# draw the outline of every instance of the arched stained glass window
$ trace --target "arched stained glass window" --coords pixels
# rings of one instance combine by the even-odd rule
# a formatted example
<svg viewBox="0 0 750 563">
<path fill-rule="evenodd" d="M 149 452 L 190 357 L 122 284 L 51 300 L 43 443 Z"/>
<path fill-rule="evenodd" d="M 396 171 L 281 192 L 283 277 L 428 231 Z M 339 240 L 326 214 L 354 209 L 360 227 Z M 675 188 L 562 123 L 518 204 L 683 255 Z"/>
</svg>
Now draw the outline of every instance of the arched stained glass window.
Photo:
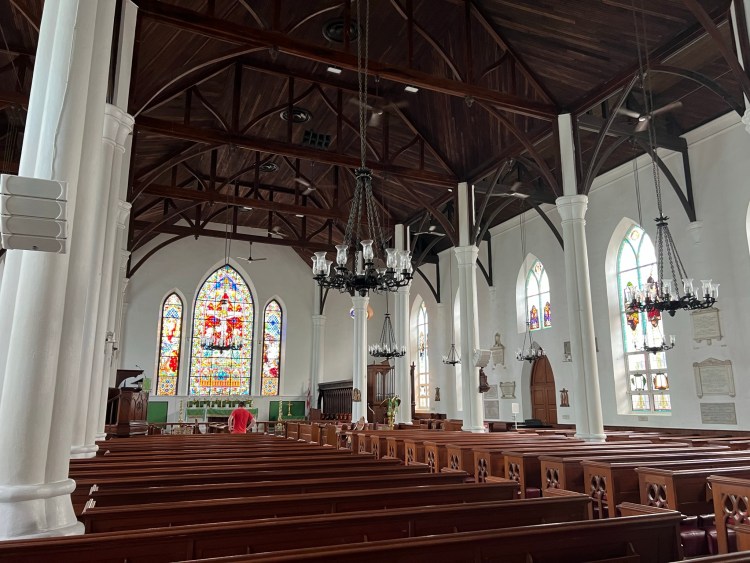
<svg viewBox="0 0 750 563">
<path fill-rule="evenodd" d="M 550 288 L 548 277 L 543 264 L 537 259 L 529 270 L 526 281 L 526 305 L 527 313 L 526 317 L 529 327 L 532 331 L 551 327 L 551 321 Z"/>
<path fill-rule="evenodd" d="M 229 265 L 224 265 L 211 274 L 199 290 L 194 309 L 189 395 L 249 395 L 251 390 L 251 370 L 252 364 L 254 307 L 251 292 L 240 274 Z"/>
<path fill-rule="evenodd" d="M 421 410 L 429 410 L 430 406 L 430 382 L 429 359 L 429 338 L 428 315 L 426 305 L 422 302 L 417 313 L 417 363 L 416 367 L 417 379 L 417 408 Z"/>
<path fill-rule="evenodd" d="M 620 313 L 629 392 L 632 412 L 671 412 L 671 407 L 666 358 L 664 351 L 654 354 L 644 350 L 644 346 L 661 346 L 663 339 L 663 331 L 661 313 L 655 310 L 647 313 L 627 312 L 624 297 L 625 289 L 629 287 L 633 289 L 642 287 L 649 278 L 658 281 L 657 263 L 654 245 L 646 232 L 639 226 L 633 225 L 627 232 L 619 248 L 617 263 L 617 273 Z"/>
<path fill-rule="evenodd" d="M 281 343 L 283 323 L 283 313 L 280 305 L 276 300 L 272 300 L 265 308 L 264 321 L 261 392 L 261 396 L 275 396 L 279 394 L 279 388 L 281 361 Z"/>
<path fill-rule="evenodd" d="M 162 307 L 159 338 L 159 354 L 156 387 L 155 394 L 162 396 L 171 396 L 176 395 L 180 361 L 183 312 L 183 303 L 181 299 L 176 293 L 172 293 L 165 300 Z"/>
</svg>

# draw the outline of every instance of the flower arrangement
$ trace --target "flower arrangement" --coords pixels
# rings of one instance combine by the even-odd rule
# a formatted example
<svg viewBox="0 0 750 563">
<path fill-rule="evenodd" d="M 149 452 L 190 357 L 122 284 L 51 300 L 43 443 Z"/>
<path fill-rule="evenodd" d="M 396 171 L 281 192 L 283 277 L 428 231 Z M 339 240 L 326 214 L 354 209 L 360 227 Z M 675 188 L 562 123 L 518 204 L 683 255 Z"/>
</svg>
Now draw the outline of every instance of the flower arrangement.
<svg viewBox="0 0 750 563">
<path fill-rule="evenodd" d="M 393 397 L 388 397 L 382 401 L 380 406 L 386 407 L 386 413 L 389 427 L 392 429 L 394 428 L 395 416 L 401 403 L 401 398 L 397 395 L 391 396 Z"/>
</svg>

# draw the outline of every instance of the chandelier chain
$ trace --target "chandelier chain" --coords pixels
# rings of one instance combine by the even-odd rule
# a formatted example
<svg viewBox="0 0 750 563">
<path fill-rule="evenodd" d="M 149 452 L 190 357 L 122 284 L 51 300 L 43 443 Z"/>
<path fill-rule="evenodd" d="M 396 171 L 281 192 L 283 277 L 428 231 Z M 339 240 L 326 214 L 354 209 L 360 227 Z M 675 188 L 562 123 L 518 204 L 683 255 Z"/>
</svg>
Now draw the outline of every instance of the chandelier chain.
<svg viewBox="0 0 750 563">
<path fill-rule="evenodd" d="M 369 51 L 369 17 L 370 5 L 369 0 L 365 0 L 365 20 L 364 45 L 361 32 L 357 34 L 357 57 L 358 79 L 359 120 L 360 130 L 360 164 L 363 169 L 366 165 L 366 147 L 367 121 L 368 93 L 367 89 L 368 75 Z M 361 14 L 361 1 L 357 0 L 356 4 L 357 18 L 358 23 L 362 21 Z"/>
</svg>

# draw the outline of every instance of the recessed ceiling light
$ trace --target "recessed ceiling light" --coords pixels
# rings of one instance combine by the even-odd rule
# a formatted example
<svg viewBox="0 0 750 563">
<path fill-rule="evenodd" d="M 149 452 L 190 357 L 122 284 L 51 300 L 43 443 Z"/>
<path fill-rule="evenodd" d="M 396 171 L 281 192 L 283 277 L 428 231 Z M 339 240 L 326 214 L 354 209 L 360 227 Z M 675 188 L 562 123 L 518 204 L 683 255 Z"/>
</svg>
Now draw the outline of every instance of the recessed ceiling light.
<svg viewBox="0 0 750 563">
<path fill-rule="evenodd" d="M 327 67 L 327 72 L 335 74 L 340 74 L 342 73 L 342 69 L 338 67 L 332 65 Z"/>
<path fill-rule="evenodd" d="M 452 193 L 453 191 L 453 189 L 452 188 L 448 188 L 448 192 Z"/>
<path fill-rule="evenodd" d="M 279 169 L 278 165 L 272 162 L 267 162 L 262 164 L 261 163 L 260 169 L 261 171 L 266 172 L 275 172 Z"/>
<path fill-rule="evenodd" d="M 419 88 L 416 87 L 411 85 L 407 85 L 404 89 L 406 92 L 415 93 L 419 91 Z"/>
<path fill-rule="evenodd" d="M 305 216 L 302 214 L 296 214 L 295 216 L 298 218 L 302 218 Z"/>
<path fill-rule="evenodd" d="M 244 206 L 240 208 L 242 209 L 240 210 L 247 211 L 251 211 L 254 209 L 251 207 Z"/>
<path fill-rule="evenodd" d="M 291 107 L 291 114 L 293 123 L 304 123 L 308 121 L 313 117 L 310 111 L 304 108 L 298 107 Z M 287 108 L 280 112 L 280 118 L 285 121 L 289 121 L 289 109 Z"/>
</svg>

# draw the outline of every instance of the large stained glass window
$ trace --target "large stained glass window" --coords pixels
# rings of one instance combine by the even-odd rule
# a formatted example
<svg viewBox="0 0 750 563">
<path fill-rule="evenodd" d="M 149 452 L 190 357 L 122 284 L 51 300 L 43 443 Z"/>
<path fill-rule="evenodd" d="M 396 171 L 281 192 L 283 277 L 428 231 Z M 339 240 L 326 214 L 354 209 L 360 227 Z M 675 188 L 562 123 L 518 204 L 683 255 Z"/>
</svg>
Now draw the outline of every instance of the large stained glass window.
<svg viewBox="0 0 750 563">
<path fill-rule="evenodd" d="M 551 327 L 551 318 L 550 289 L 548 277 L 543 264 L 537 259 L 532 266 L 527 276 L 526 285 L 526 297 L 527 319 L 531 331 L 547 328 Z"/>
<path fill-rule="evenodd" d="M 264 321 L 261 391 L 261 396 L 275 396 L 279 394 L 279 387 L 281 363 L 281 346 L 283 314 L 280 304 L 276 300 L 272 300 L 265 308 Z"/>
<path fill-rule="evenodd" d="M 662 319 L 659 310 L 646 313 L 627 311 L 624 296 L 626 288 L 636 289 L 642 287 L 650 278 L 658 282 L 657 262 L 654 245 L 646 232 L 639 226 L 633 225 L 626 234 L 620 246 L 617 264 L 617 272 L 620 312 L 629 394 L 632 412 L 654 412 L 669 413 L 671 409 L 666 357 L 664 351 L 654 354 L 644 350 L 644 346 L 661 346 L 663 339 Z"/>
<path fill-rule="evenodd" d="M 180 361 L 183 311 L 183 303 L 181 299 L 176 293 L 172 293 L 165 300 L 162 307 L 159 340 L 159 353 L 157 377 L 155 393 L 162 396 L 171 396 L 176 395 Z"/>
<path fill-rule="evenodd" d="M 252 365 L 254 308 L 252 296 L 247 285 L 238 272 L 226 264 L 211 274 L 200 289 L 195 304 L 193 323 L 189 395 L 249 395 L 251 391 L 251 371 Z"/>
<path fill-rule="evenodd" d="M 424 302 L 422 302 L 417 313 L 417 363 L 416 367 L 417 385 L 417 408 L 421 410 L 430 410 L 430 393 L 429 350 L 429 342 L 428 313 Z"/>
</svg>

